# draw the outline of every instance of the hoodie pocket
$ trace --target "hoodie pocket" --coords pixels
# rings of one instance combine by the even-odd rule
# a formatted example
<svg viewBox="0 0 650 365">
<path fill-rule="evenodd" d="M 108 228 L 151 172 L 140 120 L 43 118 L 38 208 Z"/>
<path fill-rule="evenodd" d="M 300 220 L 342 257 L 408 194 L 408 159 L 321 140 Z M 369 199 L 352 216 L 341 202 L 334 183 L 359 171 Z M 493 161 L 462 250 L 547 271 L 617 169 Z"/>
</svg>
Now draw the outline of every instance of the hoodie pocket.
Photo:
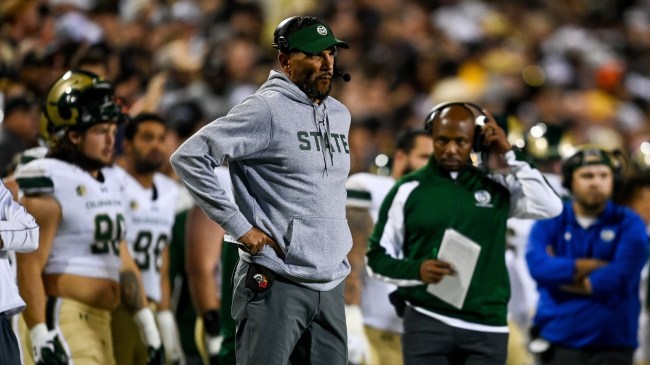
<svg viewBox="0 0 650 365">
<path fill-rule="evenodd" d="M 342 264 L 351 248 L 352 244 L 352 237 L 346 219 L 338 219 L 322 217 L 301 217 L 293 219 L 292 224 L 293 231 L 285 262 L 298 274 L 310 272 L 313 276 L 313 270 L 304 271 L 303 269 L 310 269 L 325 270 L 317 276 L 332 274 Z"/>
</svg>

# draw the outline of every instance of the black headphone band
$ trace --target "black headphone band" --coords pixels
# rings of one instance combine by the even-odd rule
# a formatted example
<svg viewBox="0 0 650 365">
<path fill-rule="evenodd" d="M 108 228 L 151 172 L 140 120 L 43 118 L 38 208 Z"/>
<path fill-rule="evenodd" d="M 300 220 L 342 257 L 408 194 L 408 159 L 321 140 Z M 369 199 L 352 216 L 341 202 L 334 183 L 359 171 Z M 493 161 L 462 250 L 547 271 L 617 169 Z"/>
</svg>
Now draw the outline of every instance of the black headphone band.
<svg viewBox="0 0 650 365">
<path fill-rule="evenodd" d="M 430 110 L 425 120 L 425 129 L 431 131 L 433 121 L 439 112 L 447 107 L 459 105 L 467 107 L 470 109 L 474 109 L 475 123 L 478 118 L 483 117 L 487 119 L 487 117 L 484 113 L 482 108 L 477 104 L 471 102 L 457 101 L 452 101 L 448 102 L 443 102 L 436 105 Z M 478 111 L 478 117 L 476 115 Z"/>
<path fill-rule="evenodd" d="M 284 33 L 285 33 L 287 28 L 293 23 L 301 17 L 299 16 L 294 16 L 287 18 L 280 22 L 273 33 L 274 37 L 274 41 L 272 45 L 273 48 L 277 49 L 281 52 L 285 53 L 290 50 L 288 50 L 289 45 Z"/>
<path fill-rule="evenodd" d="M 474 117 L 474 136 L 472 142 L 472 150 L 476 152 L 487 153 L 488 149 L 487 147 L 483 145 L 484 141 L 484 137 L 482 134 L 482 128 L 488 120 L 487 116 L 479 105 L 471 102 L 459 101 L 451 101 L 438 104 L 433 107 L 428 114 L 425 120 L 425 130 L 431 133 L 433 128 L 433 123 L 436 118 L 438 113 L 444 109 L 451 106 L 463 106 L 471 110 Z M 487 156 L 485 156 L 486 160 Z"/>
</svg>

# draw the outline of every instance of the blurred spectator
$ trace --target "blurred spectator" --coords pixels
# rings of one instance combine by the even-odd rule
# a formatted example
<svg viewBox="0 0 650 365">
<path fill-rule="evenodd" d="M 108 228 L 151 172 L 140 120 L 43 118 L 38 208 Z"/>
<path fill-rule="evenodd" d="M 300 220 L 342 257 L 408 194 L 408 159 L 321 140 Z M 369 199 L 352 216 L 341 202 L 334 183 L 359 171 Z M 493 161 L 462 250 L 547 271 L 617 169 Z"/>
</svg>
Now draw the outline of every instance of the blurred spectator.
<svg viewBox="0 0 650 365">
<path fill-rule="evenodd" d="M 454 99 L 476 101 L 521 122 L 521 130 L 528 131 L 541 122 L 551 128 L 561 128 L 568 145 L 596 143 L 622 149 L 644 167 L 650 166 L 650 57 L 650 4 L 644 0 L 551 2 L 534 0 L 521 2 L 498 0 L 431 1 L 413 0 L 340 0 L 319 2 L 311 0 L 219 0 L 0 0 L 0 90 L 6 100 L 21 95 L 34 95 L 38 106 L 52 82 L 70 68 L 79 67 L 93 71 L 114 82 L 115 89 L 130 116 L 144 111 L 166 115 L 180 102 L 196 103 L 207 121 L 216 119 L 255 90 L 250 85 L 259 85 L 276 61 L 269 37 L 280 20 L 296 14 L 314 15 L 327 20 L 336 34 L 352 43 L 350 51 L 339 53 L 336 65 L 353 77 L 351 83 L 338 82 L 331 95 L 344 102 L 352 113 L 353 126 L 350 135 L 352 172 L 373 171 L 375 156 L 391 153 L 395 132 L 404 127 L 417 126 L 433 104 Z"/>
<path fill-rule="evenodd" d="M 42 25 L 42 21 L 41 16 L 46 9 L 40 0 L 5 0 L 0 5 L 0 62 L 9 66 L 15 66 L 20 57 L 21 46 L 23 46 L 34 41 Z"/>
<path fill-rule="evenodd" d="M 619 203 L 629 207 L 639 215 L 643 220 L 646 226 L 646 234 L 650 233 L 650 172 L 646 171 L 642 171 L 632 174 L 625 179 L 623 186 L 619 190 L 617 198 Z M 650 364 L 650 295 L 647 265 L 642 274 L 641 285 L 642 310 L 639 325 L 639 349 L 635 355 L 635 359 L 639 365 L 645 365 Z"/>
<path fill-rule="evenodd" d="M 71 60 L 71 69 L 87 71 L 95 74 L 105 80 L 113 80 L 112 64 L 115 57 L 112 51 L 108 45 L 104 43 L 99 43 L 89 46 L 81 46 Z"/>
<path fill-rule="evenodd" d="M 5 100 L 4 108 L 4 119 L 0 119 L 0 160 L 0 177 L 5 177 L 7 174 L 7 169 L 13 158 L 16 154 L 37 145 L 39 129 L 38 108 L 34 101 L 27 97 L 16 97 Z"/>
</svg>

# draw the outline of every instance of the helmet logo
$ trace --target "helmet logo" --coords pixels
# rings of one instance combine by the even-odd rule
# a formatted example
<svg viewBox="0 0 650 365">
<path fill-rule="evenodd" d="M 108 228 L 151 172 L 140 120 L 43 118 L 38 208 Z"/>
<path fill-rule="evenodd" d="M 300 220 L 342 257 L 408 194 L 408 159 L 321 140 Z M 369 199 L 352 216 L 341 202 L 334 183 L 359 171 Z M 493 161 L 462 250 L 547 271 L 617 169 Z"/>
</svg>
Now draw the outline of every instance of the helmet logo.
<svg viewBox="0 0 650 365">
<path fill-rule="evenodd" d="M 89 113 L 82 112 L 81 118 L 83 123 L 87 123 L 92 121 L 92 115 L 88 114 Z"/>
</svg>

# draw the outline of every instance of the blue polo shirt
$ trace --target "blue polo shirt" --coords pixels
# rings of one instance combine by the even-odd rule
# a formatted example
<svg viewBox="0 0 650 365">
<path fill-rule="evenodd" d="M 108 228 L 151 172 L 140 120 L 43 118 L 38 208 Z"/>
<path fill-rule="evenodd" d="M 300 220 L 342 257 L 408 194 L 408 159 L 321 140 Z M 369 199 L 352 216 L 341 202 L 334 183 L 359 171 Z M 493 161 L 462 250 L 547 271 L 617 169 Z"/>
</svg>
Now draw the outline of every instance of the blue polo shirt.
<svg viewBox="0 0 650 365">
<path fill-rule="evenodd" d="M 640 273 L 648 257 L 648 243 L 645 225 L 639 216 L 628 208 L 609 202 L 603 212 L 592 225 L 585 229 L 578 224 L 571 201 L 565 203 L 563 213 L 556 218 L 535 222 L 530 235 L 526 256 L 531 275 L 536 280 L 540 296 L 534 323 L 539 329 L 542 337 L 557 345 L 573 348 L 634 348 L 638 347 L 637 334 L 640 305 L 639 295 Z M 560 287 L 572 283 L 574 272 L 574 260 L 579 258 L 594 258 L 607 261 L 607 265 L 592 272 L 589 276 L 593 292 L 591 296 L 564 292 Z"/>
</svg>

